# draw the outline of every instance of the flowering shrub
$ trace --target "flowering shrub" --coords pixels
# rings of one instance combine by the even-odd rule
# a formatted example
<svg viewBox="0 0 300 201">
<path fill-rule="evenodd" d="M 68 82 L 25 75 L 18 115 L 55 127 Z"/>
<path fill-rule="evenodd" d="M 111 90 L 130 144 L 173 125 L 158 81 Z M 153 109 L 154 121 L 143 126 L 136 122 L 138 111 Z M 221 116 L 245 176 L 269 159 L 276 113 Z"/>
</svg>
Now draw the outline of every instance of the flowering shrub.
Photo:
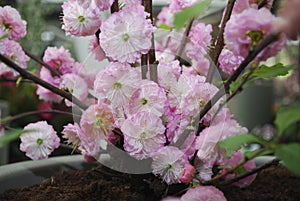
<svg viewBox="0 0 300 201">
<path fill-rule="evenodd" d="M 300 150 L 299 143 L 281 145 L 278 137 L 268 141 L 248 133 L 247 129 L 238 123 L 225 105 L 234 96 L 253 80 L 260 78 L 265 79 L 287 74 L 291 68 L 279 64 L 269 67 L 260 63 L 275 55 L 284 47 L 288 39 L 294 39 L 298 32 L 289 21 L 299 22 L 300 18 L 292 5 L 299 3 L 295 0 L 286 4 L 295 14 L 284 12 L 279 17 L 270 12 L 272 1 L 229 0 L 221 21 L 219 34 L 215 39 L 212 35 L 212 25 L 199 22 L 198 16 L 209 6 L 209 0 L 171 0 L 169 5 L 163 8 L 154 24 L 151 11 L 152 0 L 126 0 L 119 5 L 118 1 L 90 0 L 67 0 L 63 5 L 62 29 L 70 36 L 92 36 L 88 50 L 99 62 L 105 59 L 109 61 L 105 68 L 89 74 L 89 67 L 75 61 L 68 50 L 63 47 L 48 47 L 41 60 L 24 53 L 17 40 L 26 35 L 26 24 L 15 9 L 9 6 L 0 7 L 0 76 L 12 78 L 22 77 L 38 84 L 36 92 L 40 99 L 46 102 L 64 102 L 66 106 L 80 108 L 80 121 L 65 126 L 60 136 L 72 147 L 79 150 L 88 159 L 92 158 L 99 159 L 106 147 L 116 147 L 142 163 L 150 160 L 152 173 L 169 185 L 179 183 L 190 184 L 190 189 L 180 198 L 167 198 L 163 200 L 226 200 L 223 194 L 213 184 L 226 180 L 240 187 L 247 187 L 255 178 L 256 168 L 253 159 L 267 153 L 275 154 L 290 170 L 299 176 L 299 156 L 295 153 Z M 60 139 L 52 127 L 45 120 L 27 125 L 19 134 L 21 141 L 20 150 L 33 160 L 45 159 L 59 145 Z M 299 107 L 280 110 L 277 115 L 276 124 L 280 135 L 290 125 L 300 120 Z M 24 70 L 30 57 L 43 65 L 36 76 Z M 226 74 L 220 86 L 213 80 L 216 68 Z M 242 146 L 252 143 L 260 144 L 261 148 L 254 151 L 242 152 Z M 110 9 L 111 13 L 106 19 L 101 13 Z M 2 128 L 7 125 L 8 120 L 2 122 Z M 111 153 L 111 161 L 115 156 Z"/>
</svg>

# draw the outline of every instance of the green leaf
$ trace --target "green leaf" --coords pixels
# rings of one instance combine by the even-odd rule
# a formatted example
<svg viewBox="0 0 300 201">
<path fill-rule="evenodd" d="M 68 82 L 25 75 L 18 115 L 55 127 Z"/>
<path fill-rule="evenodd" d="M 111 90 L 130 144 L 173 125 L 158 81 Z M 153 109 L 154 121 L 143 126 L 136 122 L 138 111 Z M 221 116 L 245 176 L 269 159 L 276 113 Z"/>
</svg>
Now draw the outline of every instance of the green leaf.
<svg viewBox="0 0 300 201">
<path fill-rule="evenodd" d="M 240 82 L 238 81 L 233 81 L 230 85 L 229 91 L 231 95 L 235 90 L 238 90 L 236 89 L 240 86 Z"/>
<path fill-rule="evenodd" d="M 197 16 L 204 13 L 206 9 L 207 9 L 211 2 L 211 0 L 203 0 L 203 1 L 185 9 L 180 12 L 176 13 L 174 16 L 174 23 L 173 23 L 176 30 L 179 31 L 184 25 L 186 23 L 190 21 Z"/>
<path fill-rule="evenodd" d="M 276 127 L 277 125 L 278 132 L 280 135 L 290 126 L 298 121 L 300 121 L 300 105 L 296 105 L 298 106 L 285 107 L 281 108 L 277 111 L 275 122 Z"/>
<path fill-rule="evenodd" d="M 169 26 L 163 23 L 158 26 L 159 29 L 163 29 L 168 31 L 172 31 L 172 27 Z"/>
<path fill-rule="evenodd" d="M 292 144 L 281 145 L 277 146 L 275 150 L 275 155 L 281 160 L 282 160 L 287 169 L 293 173 L 298 176 L 300 176 L 300 143 L 290 143 Z"/>
<path fill-rule="evenodd" d="M 257 78 L 267 79 L 279 76 L 282 76 L 287 75 L 290 70 L 295 68 L 297 66 L 285 66 L 281 63 L 279 63 L 274 65 L 269 67 L 270 66 L 263 65 L 258 68 L 253 72 L 252 76 L 259 77 Z"/>
<path fill-rule="evenodd" d="M 0 137 L 0 147 L 5 145 L 19 138 L 19 136 L 23 133 L 28 132 L 21 129 L 15 129 L 17 130 L 5 131 L 5 134 L 4 135 Z"/>
<path fill-rule="evenodd" d="M 254 135 L 249 133 L 250 134 L 242 134 L 228 138 L 223 141 L 219 142 L 220 147 L 225 148 L 227 151 L 226 155 L 229 156 L 234 152 L 240 148 L 240 146 L 244 145 L 245 144 L 251 144 L 255 143 L 265 145 L 267 142 L 264 140 Z"/>
<path fill-rule="evenodd" d="M 0 37 L 0 41 L 5 39 L 9 37 L 9 35 L 7 34 L 5 34 Z"/>
</svg>

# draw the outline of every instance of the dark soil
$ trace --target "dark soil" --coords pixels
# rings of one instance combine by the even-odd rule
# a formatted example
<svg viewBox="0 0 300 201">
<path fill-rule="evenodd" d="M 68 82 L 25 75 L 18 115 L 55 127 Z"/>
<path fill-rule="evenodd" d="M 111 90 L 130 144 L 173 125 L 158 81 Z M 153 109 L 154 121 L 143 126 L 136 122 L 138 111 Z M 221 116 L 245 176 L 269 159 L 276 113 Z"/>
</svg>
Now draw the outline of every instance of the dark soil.
<svg viewBox="0 0 300 201">
<path fill-rule="evenodd" d="M 62 201 L 75 201 L 79 200 L 94 201 L 159 201 L 162 196 L 165 192 L 165 185 L 159 182 L 151 175 L 129 175 L 115 172 L 104 167 L 99 166 L 90 170 L 84 171 L 66 171 L 55 175 L 41 184 L 26 188 L 15 190 L 9 190 L 0 195 L 0 201 L 16 200 L 21 201 L 45 201 L 49 200 Z M 222 190 L 229 201 L 300 201 L 300 179 L 292 175 L 279 165 L 265 170 L 259 173 L 258 177 L 252 185 L 245 189 L 241 189 L 230 186 L 223 186 Z M 169 187 L 168 194 L 173 195 L 185 187 L 181 185 Z"/>
</svg>

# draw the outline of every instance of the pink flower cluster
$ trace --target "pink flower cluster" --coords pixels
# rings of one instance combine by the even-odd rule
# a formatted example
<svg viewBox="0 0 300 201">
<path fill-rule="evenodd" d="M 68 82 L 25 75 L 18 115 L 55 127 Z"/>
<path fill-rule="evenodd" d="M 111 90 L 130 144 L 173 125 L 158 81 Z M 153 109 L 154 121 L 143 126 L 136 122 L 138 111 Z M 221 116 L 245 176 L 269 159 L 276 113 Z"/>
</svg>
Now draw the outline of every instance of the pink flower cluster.
<svg viewBox="0 0 300 201">
<path fill-rule="evenodd" d="M 27 68 L 27 61 L 29 61 L 29 57 L 25 54 L 21 46 L 16 40 L 23 38 L 26 34 L 26 21 L 22 20 L 22 19 L 18 11 L 10 6 L 0 7 L 0 53 L 4 56 L 10 59 L 23 68 Z M 12 69 L 6 66 L 4 63 L 0 62 L 0 76 L 4 77 L 13 78 L 19 75 L 19 73 Z"/>
<path fill-rule="evenodd" d="M 226 150 L 219 145 L 220 141 L 248 132 L 247 128 L 240 125 L 234 118 L 227 107 L 218 108 L 223 101 L 221 97 L 200 121 L 195 118 L 219 90 L 217 86 L 206 81 L 206 75 L 210 64 L 208 53 L 212 38 L 212 26 L 203 23 L 195 22 L 186 38 L 187 42 L 182 56 L 191 66 L 186 66 L 175 59 L 181 40 L 185 36 L 183 31 L 167 30 L 158 37 L 152 38 L 157 28 L 153 25 L 140 1 L 126 0 L 119 11 L 111 13 L 105 20 L 101 15 L 110 8 L 114 1 L 94 0 L 68 0 L 63 3 L 63 28 L 69 36 L 93 36 L 90 41 L 89 50 L 98 61 L 108 60 L 104 69 L 92 71 L 89 67 L 75 61 L 68 50 L 61 47 L 47 47 L 42 60 L 48 65 L 40 68 L 39 77 L 56 87 L 69 92 L 75 97 L 89 106 L 82 113 L 79 122 L 66 125 L 61 133 L 67 144 L 79 149 L 87 160 L 98 157 L 102 150 L 102 141 L 120 147 L 131 156 L 138 160 L 151 159 L 152 173 L 169 185 L 177 183 L 194 184 L 210 180 L 213 176 L 213 168 L 233 166 L 245 156 L 237 149 L 228 159 Z M 226 74 L 232 74 L 252 50 L 269 34 L 275 31 L 274 24 L 277 18 L 271 13 L 268 6 L 259 9 L 254 0 L 237 0 L 231 17 L 226 26 L 224 35 L 225 46 L 221 53 L 217 64 Z M 42 121 L 25 127 L 26 132 L 20 136 L 22 142 L 19 148 L 34 160 L 46 158 L 59 144 L 59 139 L 52 127 Z M 12 59 L 25 69 L 28 58 L 15 40 L 24 36 L 24 23 L 15 11 L 11 11 L 12 15 L 8 17 L 5 10 L 13 8 L 0 8 L 0 35 L 8 34 L 8 38 L 0 40 L 0 53 Z M 181 198 L 167 198 L 163 200 L 201 201 L 208 200 L 227 200 L 221 192 L 213 186 L 198 186 L 189 189 Z M 199 2 L 198 0 L 171 0 L 169 7 L 165 7 L 158 16 L 158 25 L 163 23 L 172 27 L 174 13 Z M 155 40 L 158 62 L 157 69 L 157 83 L 150 79 L 150 73 L 141 75 L 142 70 L 141 57 L 149 52 Z M 267 47 L 255 58 L 256 62 L 264 61 L 278 53 L 285 43 L 286 38 L 283 33 L 278 40 Z M 37 92 L 40 99 L 49 102 L 61 102 L 63 98 L 38 85 Z M 240 187 L 248 186 L 256 176 L 252 175 L 234 184 Z M 0 75 L 17 76 L 15 72 L 9 71 L 0 62 Z M 252 160 L 244 164 L 244 169 L 249 170 L 256 167 Z M 238 173 L 227 174 L 226 180 L 235 177 Z M 73 106 L 72 102 L 65 100 L 67 106 Z M 228 171 L 226 167 L 220 173 Z M 202 129 L 197 130 L 200 124 Z"/>
</svg>

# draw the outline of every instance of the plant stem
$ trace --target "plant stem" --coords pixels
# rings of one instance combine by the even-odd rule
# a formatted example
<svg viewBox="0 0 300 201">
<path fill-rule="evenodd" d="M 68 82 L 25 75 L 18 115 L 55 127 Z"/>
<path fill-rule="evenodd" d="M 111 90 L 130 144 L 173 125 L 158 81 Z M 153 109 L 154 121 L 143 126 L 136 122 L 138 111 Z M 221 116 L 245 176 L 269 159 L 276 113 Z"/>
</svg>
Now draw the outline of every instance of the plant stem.
<svg viewBox="0 0 300 201">
<path fill-rule="evenodd" d="M 226 24 L 230 18 L 232 13 L 233 8 L 235 3 L 235 0 L 229 0 L 227 5 L 225 13 L 221 23 L 221 25 L 217 38 L 215 38 L 212 42 L 213 47 L 215 45 L 214 49 L 211 52 L 210 56 L 215 66 L 218 66 L 218 59 L 221 52 L 224 46 L 224 32 Z M 214 65 L 210 65 L 207 77 L 206 78 L 206 82 L 207 82 L 211 83 L 215 69 Z"/>
<path fill-rule="evenodd" d="M 251 157 L 242 159 L 239 163 L 235 164 L 231 169 L 221 174 L 219 174 L 214 177 L 210 180 L 202 183 L 204 184 L 202 185 L 210 185 L 214 183 L 218 180 L 225 177 L 227 175 L 233 172 L 238 168 L 243 165 L 248 161 L 253 159 L 258 156 L 266 150 L 266 148 L 259 149 L 257 153 L 252 155 Z"/>
<path fill-rule="evenodd" d="M 271 161 L 260 166 L 249 171 L 239 175 L 231 179 L 227 180 L 223 182 L 220 182 L 219 185 L 228 185 L 238 181 L 251 175 L 257 173 L 262 170 L 268 168 L 272 166 L 277 166 L 279 164 L 279 160 L 277 159 L 275 159 Z"/>
<path fill-rule="evenodd" d="M 177 52 L 175 58 L 175 60 L 179 60 L 179 62 L 182 56 L 182 54 L 185 48 L 186 44 L 188 41 L 188 37 L 192 27 L 194 21 L 194 17 L 189 23 L 182 38 Z"/>
<path fill-rule="evenodd" d="M 71 93 L 61 90 L 58 88 L 39 78 L 23 69 L 18 65 L 12 61 L 1 54 L 0 55 L 0 61 L 1 61 L 11 68 L 18 72 L 20 75 L 26 79 L 32 80 L 35 83 L 40 85 L 45 88 L 62 97 L 72 102 L 82 109 L 84 109 L 84 110 L 88 108 L 88 106 L 83 103 L 71 94 Z"/>
<path fill-rule="evenodd" d="M 32 111 L 26 112 L 10 117 L 7 119 L 3 120 L 0 124 L 1 125 L 0 127 L 3 127 L 11 123 L 12 122 L 22 118 L 27 117 L 33 115 L 45 113 L 51 113 L 62 114 L 71 116 L 75 116 L 80 117 L 80 115 L 74 114 L 69 112 L 57 110 L 54 110 L 50 109 L 52 110 L 48 110 Z"/>
<path fill-rule="evenodd" d="M 218 92 L 213 96 L 211 100 L 209 100 L 202 110 L 200 112 L 200 121 L 207 113 L 219 100 L 219 99 L 229 91 L 230 84 L 236 80 L 242 72 L 255 57 L 267 46 L 278 39 L 279 35 L 278 33 L 271 33 L 260 43 L 253 49 L 239 66 L 237 69 L 220 88 Z M 199 131 L 197 131 L 196 135 L 199 135 Z"/>
<path fill-rule="evenodd" d="M 36 56 L 30 53 L 23 49 L 26 55 L 30 57 L 31 59 L 35 60 L 35 61 L 49 70 L 55 75 L 59 77 L 62 75 L 58 70 L 52 67 L 46 63 L 44 62 Z"/>
<path fill-rule="evenodd" d="M 119 10 L 118 0 L 114 0 L 114 1 L 111 7 L 111 13 L 118 12 Z"/>
<path fill-rule="evenodd" d="M 150 72 L 150 80 L 151 80 L 157 83 L 158 81 L 157 64 L 155 64 L 156 59 L 155 54 L 154 35 L 154 33 L 152 33 L 151 43 L 151 47 L 148 53 L 146 55 L 148 56 L 144 57 L 142 55 L 142 78 L 145 79 L 145 73 L 147 73 L 145 66 L 146 65 Z M 142 5 L 144 6 L 145 10 L 145 12 L 149 13 L 149 19 L 151 20 L 152 26 L 153 24 L 152 4 L 152 0 L 142 0 Z M 147 62 L 144 61 L 146 60 Z"/>
</svg>

